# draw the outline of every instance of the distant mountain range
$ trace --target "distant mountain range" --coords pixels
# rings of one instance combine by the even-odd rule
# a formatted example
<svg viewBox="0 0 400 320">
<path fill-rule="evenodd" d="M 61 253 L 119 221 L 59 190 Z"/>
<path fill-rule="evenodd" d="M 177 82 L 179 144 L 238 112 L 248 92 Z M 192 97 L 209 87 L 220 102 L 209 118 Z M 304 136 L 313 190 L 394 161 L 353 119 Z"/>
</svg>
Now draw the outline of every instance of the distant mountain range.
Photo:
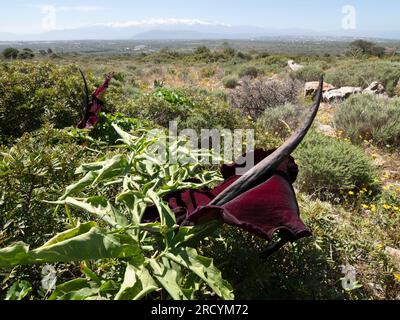
<svg viewBox="0 0 400 320">
<path fill-rule="evenodd" d="M 287 37 L 296 38 L 311 38 L 315 39 L 338 38 L 349 37 L 347 38 L 373 37 L 391 39 L 400 39 L 400 31 L 390 32 L 383 32 L 365 33 L 361 34 L 345 32 L 341 32 L 341 34 L 317 32 L 312 30 L 294 29 L 278 29 L 249 26 L 233 26 L 216 23 L 207 23 L 199 21 L 190 21 L 186 20 L 178 21 L 170 21 L 157 21 L 154 23 L 141 23 L 136 22 L 115 24 L 112 23 L 72 29 L 55 30 L 41 33 L 20 35 L 9 33 L 0 33 L 0 41 L 53 41 L 57 40 L 61 41 L 66 40 L 218 40 L 222 39 L 233 40 L 247 40 L 251 39 L 258 40 Z"/>
</svg>

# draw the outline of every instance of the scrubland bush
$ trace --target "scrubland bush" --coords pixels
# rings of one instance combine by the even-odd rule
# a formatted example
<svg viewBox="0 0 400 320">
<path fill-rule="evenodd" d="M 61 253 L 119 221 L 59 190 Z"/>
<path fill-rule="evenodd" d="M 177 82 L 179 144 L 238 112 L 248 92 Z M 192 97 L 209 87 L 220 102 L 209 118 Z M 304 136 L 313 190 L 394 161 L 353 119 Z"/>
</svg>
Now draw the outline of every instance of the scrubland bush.
<svg viewBox="0 0 400 320">
<path fill-rule="evenodd" d="M 248 66 L 244 67 L 239 71 L 239 75 L 241 78 L 245 77 L 249 77 L 254 79 L 257 78 L 260 72 L 256 67 L 252 66 Z"/>
<path fill-rule="evenodd" d="M 377 171 L 373 164 L 372 160 L 359 147 L 355 146 L 348 142 L 340 140 L 312 131 L 305 139 L 303 143 L 295 153 L 300 169 L 300 173 L 298 181 L 298 186 L 301 190 L 310 194 L 318 194 L 321 198 L 325 198 L 325 195 L 330 195 L 339 196 L 344 193 L 346 194 L 350 191 L 366 189 L 375 191 L 378 187 L 377 178 Z"/>
<path fill-rule="evenodd" d="M 346 136 L 355 142 L 360 143 L 365 140 L 369 141 L 371 140 L 376 144 L 380 146 L 400 146 L 400 99 L 389 100 L 380 98 L 372 95 L 355 95 L 338 106 L 335 115 L 335 124 L 336 128 L 344 132 Z"/>
<path fill-rule="evenodd" d="M 378 81 L 384 85 L 388 94 L 391 96 L 394 94 L 395 86 L 400 77 L 400 62 L 393 62 L 385 60 L 350 60 L 341 63 L 335 68 L 326 72 L 326 76 L 325 81 L 332 84 L 337 87 L 349 86 L 353 86 L 367 88 L 373 81 Z"/>
<path fill-rule="evenodd" d="M 201 77 L 206 78 L 210 78 L 214 76 L 215 76 L 216 72 L 216 69 L 212 67 L 203 67 L 200 71 L 200 73 Z"/>
<path fill-rule="evenodd" d="M 309 65 L 311 66 L 306 66 L 299 70 L 291 73 L 291 78 L 299 80 L 305 82 L 314 81 L 318 81 L 320 78 L 324 73 L 323 69 L 321 67 L 314 65 Z"/>
<path fill-rule="evenodd" d="M 237 89 L 231 93 L 231 98 L 230 98 L 232 106 L 240 111 L 243 115 L 251 117 L 255 122 L 266 109 L 273 108 L 289 103 L 293 103 L 297 101 L 301 84 L 297 81 L 291 80 L 283 81 L 283 82 L 275 80 L 261 81 L 252 81 L 248 78 L 245 78 Z"/>
<path fill-rule="evenodd" d="M 1 237 L 0 242 L 1 246 L 17 241 L 25 241 L 33 245 L 42 244 L 54 234 L 64 228 L 62 215 L 54 215 L 54 208 L 43 202 L 45 200 L 56 200 L 61 194 L 63 190 L 74 178 L 75 169 L 81 161 L 89 158 L 86 154 L 84 148 L 74 143 L 73 139 L 61 130 L 57 130 L 47 126 L 34 133 L 26 134 L 15 142 L 11 148 L 2 148 L 0 158 L 0 170 L 1 174 L 0 185 L 0 229 Z"/>
<path fill-rule="evenodd" d="M 9 59 L 16 59 L 18 57 L 19 51 L 20 50 L 11 47 L 3 50 L 2 54 L 4 58 Z"/>
<path fill-rule="evenodd" d="M 233 89 L 237 87 L 238 83 L 238 78 L 234 76 L 226 76 L 222 81 L 225 88 Z"/>
<path fill-rule="evenodd" d="M 305 109 L 295 105 L 291 104 L 287 104 L 285 105 L 267 109 L 258 119 L 257 124 L 261 131 L 268 132 L 269 134 L 277 136 L 279 138 L 285 139 L 289 137 L 293 131 L 297 129 L 301 122 L 304 114 Z"/>
<path fill-rule="evenodd" d="M 77 66 L 73 65 L 63 66 L 58 66 L 48 63 L 37 63 L 15 62 L 11 64 L 4 64 L 0 66 L 0 136 L 5 140 L 19 137 L 26 132 L 32 132 L 40 128 L 46 123 L 52 124 L 57 128 L 63 128 L 77 124 L 82 113 L 84 94 L 83 82 Z M 115 81 L 107 93 L 107 100 L 106 111 L 115 111 L 115 106 L 123 103 L 124 96 L 121 92 L 122 83 Z M 90 92 L 103 81 L 103 79 L 95 80 L 89 73 L 87 77 Z"/>
<path fill-rule="evenodd" d="M 53 124 L 59 128 L 71 125 L 77 122 L 81 114 L 83 98 L 82 82 L 78 70 L 75 66 L 59 67 L 45 63 L 35 64 L 17 62 L 0 66 L 0 135 L 4 137 L 19 137 L 26 132 L 31 132 L 38 129 L 46 122 Z"/>
<path fill-rule="evenodd" d="M 240 120 L 237 110 L 233 110 L 226 102 L 215 96 L 192 91 L 190 94 L 186 95 L 180 90 L 164 88 L 161 91 L 157 90 L 150 94 L 142 95 L 136 99 L 132 100 L 119 110 L 129 116 L 144 119 L 148 119 L 161 126 L 168 128 L 170 121 L 178 121 L 179 128 L 191 128 L 196 130 L 212 128 L 225 128 L 229 129 L 238 127 Z"/>
</svg>

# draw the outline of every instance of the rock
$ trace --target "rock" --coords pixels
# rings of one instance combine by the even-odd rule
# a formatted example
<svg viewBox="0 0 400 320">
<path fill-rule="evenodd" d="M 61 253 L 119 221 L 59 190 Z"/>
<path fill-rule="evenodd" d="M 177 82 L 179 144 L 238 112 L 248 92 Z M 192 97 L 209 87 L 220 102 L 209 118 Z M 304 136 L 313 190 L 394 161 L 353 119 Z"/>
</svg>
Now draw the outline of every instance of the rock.
<svg viewBox="0 0 400 320">
<path fill-rule="evenodd" d="M 394 90 L 394 93 L 398 96 L 400 96 L 400 79 L 399 79 L 396 86 Z"/>
<path fill-rule="evenodd" d="M 325 125 L 321 124 L 318 126 L 318 130 L 322 133 L 327 136 L 334 137 L 336 137 L 336 132 L 334 128 L 328 125 Z"/>
<path fill-rule="evenodd" d="M 303 67 L 303 66 L 296 63 L 292 60 L 289 60 L 288 63 L 289 68 L 293 71 L 298 71 L 302 69 Z"/>
<path fill-rule="evenodd" d="M 362 92 L 362 88 L 358 87 L 341 87 L 343 88 L 328 91 L 324 93 L 323 97 L 324 101 L 329 103 L 331 102 L 338 101 L 336 100 L 342 101 L 348 98 L 352 95 L 355 94 L 360 93 Z"/>
<path fill-rule="evenodd" d="M 363 91 L 364 94 L 370 94 L 381 95 L 385 94 L 385 88 L 382 84 L 377 81 L 371 83 L 369 87 L 364 90 Z"/>
<path fill-rule="evenodd" d="M 398 270 L 400 271 L 400 250 L 390 247 L 386 247 L 385 252 L 390 258 L 391 258 L 392 262 L 397 269 Z"/>
<path fill-rule="evenodd" d="M 314 81 L 312 82 L 308 82 L 305 84 L 304 91 L 305 96 L 315 96 L 315 95 L 317 92 L 319 86 L 319 82 L 318 81 Z M 332 85 L 324 82 L 323 87 L 323 92 L 327 92 L 328 91 L 333 90 L 336 88 Z"/>
</svg>

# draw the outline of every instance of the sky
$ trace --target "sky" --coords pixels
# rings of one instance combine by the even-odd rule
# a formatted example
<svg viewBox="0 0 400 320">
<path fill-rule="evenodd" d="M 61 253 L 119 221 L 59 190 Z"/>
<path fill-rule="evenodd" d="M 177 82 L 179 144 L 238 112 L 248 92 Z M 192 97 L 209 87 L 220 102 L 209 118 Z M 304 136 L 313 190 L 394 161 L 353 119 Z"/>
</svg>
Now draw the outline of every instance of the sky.
<svg viewBox="0 0 400 320">
<path fill-rule="evenodd" d="M 42 0 L 14 0 L 12 1 L 3 1 L 0 7 L 0 32 L 5 32 L 21 34 L 40 33 L 52 28 L 65 29 L 96 25 L 120 26 L 155 23 L 161 24 L 180 23 L 217 23 L 238 26 L 246 25 L 280 29 L 300 29 L 316 31 L 339 33 L 347 28 L 354 29 L 362 33 L 386 31 L 400 31 L 400 22 L 398 18 L 400 11 L 400 1 L 396 0 L 290 0 L 160 0 L 115 0 L 111 1 L 101 0 Z M 52 19 L 52 14 L 56 14 L 56 20 Z M 348 27 L 343 27 L 344 22 Z"/>
</svg>

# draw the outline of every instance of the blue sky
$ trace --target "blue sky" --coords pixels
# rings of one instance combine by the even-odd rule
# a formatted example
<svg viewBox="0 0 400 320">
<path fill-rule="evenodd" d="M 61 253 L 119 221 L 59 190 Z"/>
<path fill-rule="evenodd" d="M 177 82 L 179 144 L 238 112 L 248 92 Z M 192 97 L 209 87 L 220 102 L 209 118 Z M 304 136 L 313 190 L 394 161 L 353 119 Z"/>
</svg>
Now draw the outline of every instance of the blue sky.
<svg viewBox="0 0 400 320">
<path fill-rule="evenodd" d="M 400 9 L 400 1 L 396 0 L 330 0 L 326 1 L 320 0 L 198 0 L 117 0 L 110 1 L 100 0 L 64 0 L 52 1 L 14 0 L 2 2 L 0 12 L 0 32 L 25 33 L 35 33 L 43 31 L 43 6 L 48 5 L 54 6 L 57 14 L 57 28 L 74 28 L 87 25 L 104 24 L 144 23 L 152 19 L 167 23 L 172 20 L 187 23 L 193 20 L 204 22 L 216 22 L 233 25 L 248 25 L 284 29 L 307 29 L 315 31 L 326 31 L 333 32 L 341 30 L 341 22 L 343 18 L 342 9 L 344 5 L 352 5 L 356 10 L 357 28 L 360 32 L 381 31 L 400 31 L 399 17 Z"/>
</svg>

